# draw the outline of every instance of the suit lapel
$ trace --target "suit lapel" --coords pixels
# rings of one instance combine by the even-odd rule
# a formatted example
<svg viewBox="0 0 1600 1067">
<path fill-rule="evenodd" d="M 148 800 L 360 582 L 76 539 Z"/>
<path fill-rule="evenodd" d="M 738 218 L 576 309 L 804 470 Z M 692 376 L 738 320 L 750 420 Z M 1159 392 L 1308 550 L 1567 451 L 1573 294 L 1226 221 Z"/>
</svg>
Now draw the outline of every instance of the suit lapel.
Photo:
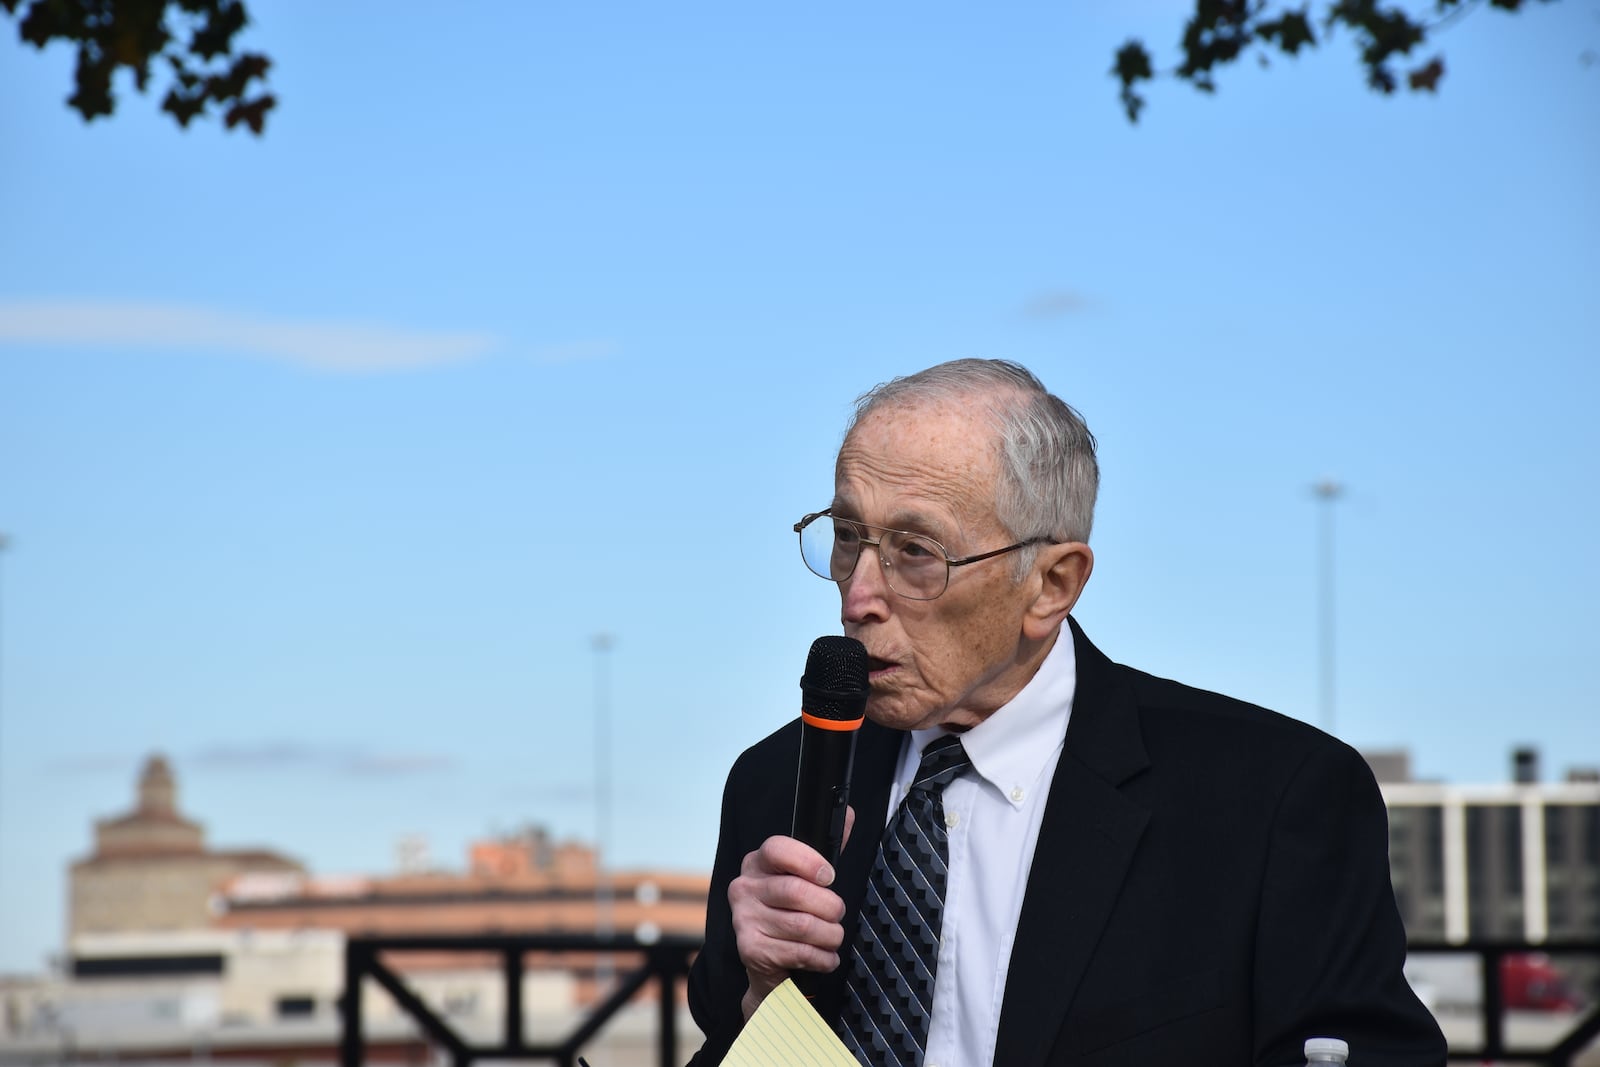
<svg viewBox="0 0 1600 1067">
<path fill-rule="evenodd" d="M 1088 642 L 1074 620 L 1069 620 L 1077 662 L 1077 685 L 1064 749 L 1049 792 L 1013 947 L 993 1062 L 1011 1067 L 1031 1067 L 1045 1063 L 1117 899 L 1119 890 L 1148 818 L 1148 811 L 1124 797 L 1119 787 L 1149 764 L 1140 737 L 1135 697 L 1107 659 Z"/>
</svg>

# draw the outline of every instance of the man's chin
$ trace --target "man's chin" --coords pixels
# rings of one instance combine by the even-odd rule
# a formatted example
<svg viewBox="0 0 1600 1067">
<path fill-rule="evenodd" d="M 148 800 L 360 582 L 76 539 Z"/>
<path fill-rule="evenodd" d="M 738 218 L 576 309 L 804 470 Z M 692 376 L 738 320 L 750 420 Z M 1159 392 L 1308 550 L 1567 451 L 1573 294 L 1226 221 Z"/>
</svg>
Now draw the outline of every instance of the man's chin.
<svg viewBox="0 0 1600 1067">
<path fill-rule="evenodd" d="M 865 712 L 866 717 L 881 726 L 891 729 L 906 731 L 921 728 L 926 725 L 933 725 L 924 721 L 928 716 L 928 710 L 909 706 L 902 698 L 875 695 L 869 699 Z"/>
</svg>

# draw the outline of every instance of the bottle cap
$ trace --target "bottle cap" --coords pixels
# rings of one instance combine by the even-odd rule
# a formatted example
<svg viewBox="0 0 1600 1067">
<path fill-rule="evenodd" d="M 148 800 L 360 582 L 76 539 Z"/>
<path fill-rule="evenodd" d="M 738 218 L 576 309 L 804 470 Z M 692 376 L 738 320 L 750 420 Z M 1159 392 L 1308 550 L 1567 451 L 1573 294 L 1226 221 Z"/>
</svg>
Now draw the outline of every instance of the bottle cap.
<svg viewBox="0 0 1600 1067">
<path fill-rule="evenodd" d="M 1326 1037 L 1312 1037 L 1305 1041 L 1303 1051 L 1308 1060 L 1315 1058 L 1334 1059 L 1338 1062 L 1343 1062 L 1347 1059 L 1349 1051 L 1348 1043 L 1341 1039 Z"/>
</svg>

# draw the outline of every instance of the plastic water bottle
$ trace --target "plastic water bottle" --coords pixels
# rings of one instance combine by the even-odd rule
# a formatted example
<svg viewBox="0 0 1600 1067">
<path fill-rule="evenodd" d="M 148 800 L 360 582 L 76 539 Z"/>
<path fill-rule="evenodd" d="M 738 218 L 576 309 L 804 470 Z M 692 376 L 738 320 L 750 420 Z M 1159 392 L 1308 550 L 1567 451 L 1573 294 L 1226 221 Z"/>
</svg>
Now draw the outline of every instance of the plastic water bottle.
<svg viewBox="0 0 1600 1067">
<path fill-rule="evenodd" d="M 1306 1067 L 1319 1067 L 1319 1065 L 1344 1065 L 1347 1061 L 1349 1050 L 1348 1043 L 1341 1039 L 1324 1037 L 1314 1037 L 1306 1040 L 1304 1044 L 1304 1052 L 1306 1059 Z"/>
</svg>

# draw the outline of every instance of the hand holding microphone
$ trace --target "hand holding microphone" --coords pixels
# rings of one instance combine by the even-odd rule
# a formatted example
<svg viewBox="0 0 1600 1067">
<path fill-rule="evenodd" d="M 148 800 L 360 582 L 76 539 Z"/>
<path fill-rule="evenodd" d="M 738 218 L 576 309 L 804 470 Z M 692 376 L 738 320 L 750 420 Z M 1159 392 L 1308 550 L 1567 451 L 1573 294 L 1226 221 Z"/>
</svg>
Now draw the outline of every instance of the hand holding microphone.
<svg viewBox="0 0 1600 1067">
<path fill-rule="evenodd" d="M 827 636 L 813 642 L 801 680 L 802 700 L 795 803 L 791 837 L 773 836 L 744 858 L 740 875 L 731 882 L 728 894 L 737 947 L 750 984 L 741 1006 L 747 1019 L 766 995 L 786 978 L 794 976 L 809 995 L 812 983 L 802 972 L 828 973 L 838 968 L 843 938 L 844 902 L 828 888 L 844 837 L 850 773 L 856 737 L 870 692 L 865 647 L 852 638 Z M 813 852 L 821 856 L 827 865 L 819 870 Z"/>
</svg>

